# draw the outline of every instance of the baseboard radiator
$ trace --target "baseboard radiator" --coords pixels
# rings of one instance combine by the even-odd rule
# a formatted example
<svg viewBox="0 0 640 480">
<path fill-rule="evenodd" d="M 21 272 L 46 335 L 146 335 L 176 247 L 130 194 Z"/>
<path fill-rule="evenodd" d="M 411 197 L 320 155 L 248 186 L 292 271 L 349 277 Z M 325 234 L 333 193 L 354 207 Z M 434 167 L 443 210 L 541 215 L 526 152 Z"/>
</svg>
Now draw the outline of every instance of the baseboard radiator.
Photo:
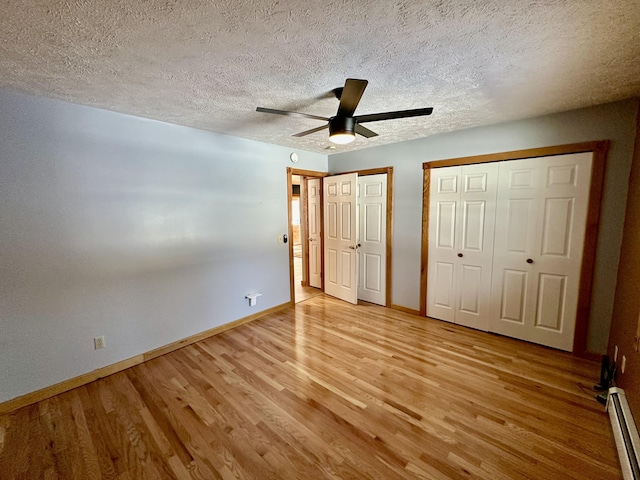
<svg viewBox="0 0 640 480">
<path fill-rule="evenodd" d="M 616 444 L 622 469 L 624 480 L 640 480 L 640 467 L 638 463 L 638 455 L 640 452 L 640 438 L 623 389 L 613 387 L 609 389 L 606 406 L 608 411 Z"/>
</svg>

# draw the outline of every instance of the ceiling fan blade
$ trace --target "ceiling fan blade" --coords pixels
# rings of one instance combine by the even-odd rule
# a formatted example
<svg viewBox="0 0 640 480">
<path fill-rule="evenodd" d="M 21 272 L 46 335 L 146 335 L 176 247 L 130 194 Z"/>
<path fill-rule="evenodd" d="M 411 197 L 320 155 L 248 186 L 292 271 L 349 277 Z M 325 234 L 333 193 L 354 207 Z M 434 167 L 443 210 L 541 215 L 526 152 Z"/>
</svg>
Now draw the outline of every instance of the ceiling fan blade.
<svg viewBox="0 0 640 480">
<path fill-rule="evenodd" d="M 390 112 L 374 114 L 364 115 L 355 117 L 358 123 L 377 121 L 384 120 L 404 118 L 419 116 L 424 116 L 432 114 L 433 108 L 430 107 L 428 108 L 424 108 L 408 110 Z"/>
<path fill-rule="evenodd" d="M 347 79 L 343 88 L 340 99 L 337 115 L 339 117 L 352 117 L 368 84 L 368 80 L 351 79 Z"/>
<path fill-rule="evenodd" d="M 325 125 L 295 134 L 294 133 L 293 137 L 301 137 L 320 131 L 328 128 L 328 124 L 325 124 Z"/>
<path fill-rule="evenodd" d="M 293 116 L 314 119 L 326 121 L 330 118 L 303 113 L 295 112 L 280 110 L 272 109 L 261 107 L 257 107 L 256 110 L 258 112 L 268 113 L 289 116 Z"/>
<path fill-rule="evenodd" d="M 378 136 L 378 134 L 360 125 L 356 124 L 355 128 L 355 132 L 367 138 L 371 138 L 377 136 Z"/>
</svg>

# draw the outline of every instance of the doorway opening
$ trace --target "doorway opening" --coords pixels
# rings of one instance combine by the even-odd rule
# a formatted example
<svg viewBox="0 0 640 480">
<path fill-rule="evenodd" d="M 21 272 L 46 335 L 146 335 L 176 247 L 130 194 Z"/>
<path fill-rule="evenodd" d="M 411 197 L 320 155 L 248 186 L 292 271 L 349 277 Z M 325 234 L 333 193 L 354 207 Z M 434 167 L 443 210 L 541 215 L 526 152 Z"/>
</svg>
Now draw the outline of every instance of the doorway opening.
<svg viewBox="0 0 640 480">
<path fill-rule="evenodd" d="M 313 196 L 321 194 L 317 188 L 320 179 L 328 174 L 324 172 L 318 172 L 288 168 L 287 172 L 288 182 L 288 191 L 290 254 L 291 303 L 297 303 L 307 300 L 323 293 L 323 285 L 321 272 L 322 238 L 321 232 L 322 224 L 321 209 L 314 210 L 314 205 L 319 206 L 320 199 Z M 310 188 L 309 183 L 310 179 L 312 183 Z M 311 205 L 309 198 L 311 194 Z"/>
<path fill-rule="evenodd" d="M 289 168 L 287 170 L 288 208 L 289 217 L 289 236 L 292 240 L 289 247 L 290 267 L 290 285 L 291 305 L 325 292 L 324 257 L 324 215 L 323 211 L 324 199 L 323 177 L 327 177 L 329 173 Z M 384 274 L 378 277 L 379 283 L 384 281 L 384 293 L 382 298 L 372 302 L 389 307 L 398 308 L 391 303 L 393 199 L 393 167 L 382 167 L 345 173 L 357 173 L 359 177 L 367 177 L 371 179 L 382 174 L 386 177 L 385 200 L 379 224 L 384 224 L 384 229 L 372 229 L 384 233 L 383 252 L 368 252 L 369 267 L 375 263 L 371 259 L 377 256 L 379 263 L 384 263 Z M 366 285 L 367 279 L 371 283 L 372 278 L 359 272 L 359 276 L 364 278 Z M 376 191 L 376 186 L 369 186 L 370 193 Z M 371 235 L 359 234 L 371 241 Z M 364 209 L 375 210 L 376 205 Z M 296 230 L 300 230 L 298 244 Z M 295 224 L 299 214 L 299 227 Z M 362 251 L 367 254 L 365 245 Z M 362 300 L 371 302 L 363 296 Z"/>
<path fill-rule="evenodd" d="M 309 233 L 308 194 L 307 179 L 300 175 L 291 175 L 292 187 L 290 204 L 291 208 L 291 223 L 290 228 L 292 232 L 291 239 L 293 253 L 294 281 L 295 287 L 294 298 L 294 302 L 297 303 L 307 300 L 323 293 L 320 287 L 311 285 L 309 281 L 309 240 L 310 238 Z"/>
</svg>

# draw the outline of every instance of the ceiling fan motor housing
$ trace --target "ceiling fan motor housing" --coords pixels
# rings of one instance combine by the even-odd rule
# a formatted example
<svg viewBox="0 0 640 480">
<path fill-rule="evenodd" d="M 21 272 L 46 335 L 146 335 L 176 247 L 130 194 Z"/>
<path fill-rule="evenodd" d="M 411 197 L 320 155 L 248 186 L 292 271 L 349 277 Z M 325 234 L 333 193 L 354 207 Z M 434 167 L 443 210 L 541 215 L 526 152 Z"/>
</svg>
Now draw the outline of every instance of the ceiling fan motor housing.
<svg viewBox="0 0 640 480">
<path fill-rule="evenodd" d="M 348 134 L 355 135 L 356 118 L 350 117 L 344 117 L 334 116 L 329 119 L 329 128 L 330 136 L 338 134 Z"/>
</svg>

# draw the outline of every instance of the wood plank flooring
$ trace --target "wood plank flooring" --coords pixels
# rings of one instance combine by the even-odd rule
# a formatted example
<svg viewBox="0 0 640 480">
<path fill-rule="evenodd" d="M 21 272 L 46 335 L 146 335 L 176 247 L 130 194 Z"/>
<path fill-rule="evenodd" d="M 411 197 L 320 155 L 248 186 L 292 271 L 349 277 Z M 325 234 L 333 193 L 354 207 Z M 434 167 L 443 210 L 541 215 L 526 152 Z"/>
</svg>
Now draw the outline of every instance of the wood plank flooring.
<svg viewBox="0 0 640 480">
<path fill-rule="evenodd" d="M 561 352 L 371 305 L 353 306 L 322 295 L 285 310 L 31 406 L 0 417 L 0 477 L 4 479 L 385 479 L 618 479 L 621 475 L 609 420 L 589 389 L 598 377 L 598 365 Z"/>
<path fill-rule="evenodd" d="M 295 299 L 295 304 L 323 294 L 323 291 L 319 288 L 308 286 L 303 286 L 301 283 L 303 277 L 302 266 L 302 258 L 294 256 L 294 285 L 295 289 L 294 293 Z"/>
</svg>

